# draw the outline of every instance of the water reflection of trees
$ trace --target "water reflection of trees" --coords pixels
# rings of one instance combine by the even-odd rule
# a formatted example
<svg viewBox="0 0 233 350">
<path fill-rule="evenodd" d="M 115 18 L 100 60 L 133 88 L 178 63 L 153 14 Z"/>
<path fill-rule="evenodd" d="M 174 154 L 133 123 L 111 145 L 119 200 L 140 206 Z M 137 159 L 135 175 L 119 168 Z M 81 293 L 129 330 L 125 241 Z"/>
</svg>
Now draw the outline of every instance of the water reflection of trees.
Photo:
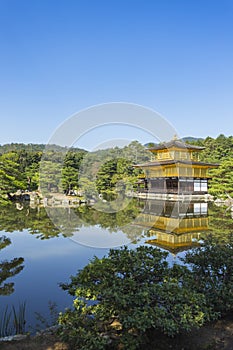
<svg viewBox="0 0 233 350">
<path fill-rule="evenodd" d="M 67 237 L 72 236 L 73 232 L 77 232 L 83 227 L 95 226 L 95 225 L 110 232 L 116 232 L 121 230 L 135 240 L 141 234 L 141 230 L 129 227 L 130 223 L 136 218 L 139 213 L 140 209 L 135 200 L 131 200 L 125 209 L 111 213 L 97 210 L 91 206 L 80 206 L 76 208 L 64 207 L 46 207 L 46 211 L 44 207 L 31 207 L 25 204 L 18 210 L 14 202 L 6 207 L 1 208 L 0 213 L 0 230 L 8 232 L 21 231 L 27 229 L 29 233 L 34 235 L 40 239 L 48 239 L 62 235 Z"/>
<path fill-rule="evenodd" d="M 111 233 L 122 231 L 130 241 L 135 243 L 146 238 L 152 239 L 152 227 L 163 231 L 163 240 L 172 238 L 171 226 L 174 220 L 176 230 L 173 235 L 177 234 L 179 239 L 184 238 L 186 242 L 189 236 L 190 244 L 194 236 L 190 234 L 190 229 L 195 226 L 195 230 L 199 230 L 198 239 L 205 238 L 207 230 L 201 229 L 201 226 L 196 227 L 193 222 L 202 220 L 208 220 L 208 231 L 217 237 L 225 237 L 233 232 L 233 222 L 230 211 L 225 207 L 219 208 L 212 203 L 208 205 L 208 213 L 196 212 L 196 207 L 199 203 L 191 204 L 186 208 L 184 203 L 179 204 L 179 209 L 177 204 L 164 202 L 162 204 L 157 201 L 139 201 L 135 199 L 130 201 L 125 209 L 111 213 L 95 209 L 95 207 L 83 205 L 76 208 L 64 207 L 46 207 L 31 207 L 28 205 L 23 205 L 20 209 L 13 203 L 7 206 L 0 208 L 0 230 L 8 232 L 19 231 L 26 229 L 38 239 L 49 239 L 61 235 L 69 237 L 76 233 L 83 227 L 97 226 L 102 229 L 107 230 Z M 163 228 L 160 223 L 166 223 L 167 227 Z M 158 230 L 154 233 L 158 236 Z M 183 210 L 187 214 L 184 216 Z M 192 225 L 187 224 L 192 221 Z M 157 207 L 159 204 L 159 212 Z M 199 220 L 198 215 L 201 214 Z M 179 221 L 179 226 L 176 222 Z"/>
<path fill-rule="evenodd" d="M 12 203 L 6 207 L 1 208 L 0 213 L 0 230 L 8 232 L 21 231 L 27 229 L 29 233 L 37 235 L 38 238 L 44 239 L 53 237 L 58 235 L 60 232 L 51 221 L 46 212 L 44 208 L 36 207 L 38 208 L 32 208 L 27 205 L 23 205 L 21 210 L 18 210 L 16 204 Z"/>
<path fill-rule="evenodd" d="M 213 238 L 219 239 L 223 241 L 227 241 L 231 236 L 233 232 L 233 220 L 231 211 L 229 207 L 223 206 L 219 207 L 217 206 L 213 203 L 212 202 L 209 206 L 209 231 L 211 234 Z"/>
<path fill-rule="evenodd" d="M 24 259 L 21 257 L 17 258 L 13 258 L 11 261 L 5 260 L 0 262 L 0 295 L 9 295 L 13 293 L 14 291 L 14 282 L 6 282 L 6 280 L 14 276 L 20 272 L 24 267 L 23 265 Z M 0 251 L 11 244 L 11 240 L 5 236 L 1 236 L 0 239 Z"/>
</svg>

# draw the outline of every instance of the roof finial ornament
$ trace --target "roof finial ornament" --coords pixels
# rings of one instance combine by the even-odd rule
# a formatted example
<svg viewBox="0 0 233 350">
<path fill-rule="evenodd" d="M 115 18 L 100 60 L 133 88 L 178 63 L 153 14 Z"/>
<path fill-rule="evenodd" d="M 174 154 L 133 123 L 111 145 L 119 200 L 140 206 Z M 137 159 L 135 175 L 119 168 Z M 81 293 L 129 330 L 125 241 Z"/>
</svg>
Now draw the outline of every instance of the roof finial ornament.
<svg viewBox="0 0 233 350">
<path fill-rule="evenodd" d="M 178 140 L 178 137 L 176 133 L 173 137 L 173 140 Z"/>
</svg>

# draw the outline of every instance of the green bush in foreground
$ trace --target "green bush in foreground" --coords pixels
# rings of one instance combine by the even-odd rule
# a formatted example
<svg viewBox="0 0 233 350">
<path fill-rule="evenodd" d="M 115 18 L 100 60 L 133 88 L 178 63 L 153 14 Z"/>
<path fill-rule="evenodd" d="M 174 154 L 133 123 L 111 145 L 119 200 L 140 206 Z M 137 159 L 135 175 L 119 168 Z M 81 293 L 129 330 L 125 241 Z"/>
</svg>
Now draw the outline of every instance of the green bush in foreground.
<svg viewBox="0 0 233 350">
<path fill-rule="evenodd" d="M 160 330 L 167 335 L 172 336 L 182 331 L 201 326 L 205 320 L 210 318 L 211 312 L 207 306 L 205 296 L 192 288 L 192 273 L 184 266 L 175 265 L 170 268 L 166 260 L 168 254 L 155 248 L 143 246 L 131 251 L 125 247 L 119 250 L 110 250 L 108 257 L 100 259 L 96 257 L 75 276 L 71 276 L 71 282 L 61 287 L 75 297 L 73 310 L 68 310 L 59 317 L 62 338 L 72 344 L 74 349 L 90 350 L 105 349 L 125 349 L 130 350 L 137 349 L 141 343 L 145 341 L 147 332 L 152 329 Z"/>
<path fill-rule="evenodd" d="M 203 245 L 194 249 L 187 253 L 184 262 L 190 265 L 193 273 L 193 288 L 198 291 L 204 294 L 207 302 L 210 307 L 217 312 L 223 314 L 232 310 L 233 308 L 233 236 L 231 235 L 226 242 L 219 239 L 214 239 L 210 236 Z"/>
</svg>

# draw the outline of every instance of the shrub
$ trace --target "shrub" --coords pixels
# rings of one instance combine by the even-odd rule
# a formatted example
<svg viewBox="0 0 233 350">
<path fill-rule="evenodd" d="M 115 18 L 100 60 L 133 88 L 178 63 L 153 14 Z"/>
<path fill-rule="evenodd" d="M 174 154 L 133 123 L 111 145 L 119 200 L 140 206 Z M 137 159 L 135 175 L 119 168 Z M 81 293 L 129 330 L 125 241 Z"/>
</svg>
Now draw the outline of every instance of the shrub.
<svg viewBox="0 0 233 350">
<path fill-rule="evenodd" d="M 233 236 L 230 236 L 227 242 L 224 242 L 211 236 L 209 236 L 207 240 L 199 247 L 194 248 L 193 250 L 187 253 L 184 262 L 190 265 L 194 277 L 193 280 L 193 287 L 196 291 L 204 294 L 208 304 L 213 310 L 222 314 L 231 311 L 233 308 Z"/>
<path fill-rule="evenodd" d="M 71 295 L 76 297 L 74 301 L 74 309 L 60 314 L 59 321 L 62 327 L 60 331 L 63 339 L 71 343 L 74 348 L 85 350 L 109 349 L 124 349 L 131 350 L 136 349 L 144 341 L 149 330 L 158 329 L 171 337 L 183 330 L 189 330 L 193 327 L 200 327 L 210 314 L 210 310 L 206 306 L 205 295 L 192 290 L 192 273 L 184 266 L 175 265 L 170 268 L 166 260 L 168 253 L 163 252 L 156 248 L 143 246 L 131 251 L 125 247 L 119 250 L 110 250 L 108 257 L 100 259 L 96 257 L 75 276 L 71 277 L 71 283 L 61 285 L 63 289 L 68 291 Z"/>
</svg>

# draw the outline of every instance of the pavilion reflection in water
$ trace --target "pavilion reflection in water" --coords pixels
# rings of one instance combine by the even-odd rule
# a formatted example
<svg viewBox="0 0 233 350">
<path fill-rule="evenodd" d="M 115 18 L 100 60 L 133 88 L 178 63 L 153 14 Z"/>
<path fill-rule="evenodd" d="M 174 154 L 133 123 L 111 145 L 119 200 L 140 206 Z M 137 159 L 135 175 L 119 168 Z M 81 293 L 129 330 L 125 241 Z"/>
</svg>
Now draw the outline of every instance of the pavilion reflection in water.
<svg viewBox="0 0 233 350">
<path fill-rule="evenodd" d="M 146 231 L 146 242 L 144 243 L 152 244 L 165 249 L 173 253 L 176 253 L 180 251 L 187 250 L 196 245 L 198 245 L 198 242 L 202 234 L 208 230 L 208 202 L 191 202 L 171 201 L 147 200 L 144 209 L 137 220 L 137 224 L 144 228 Z"/>
</svg>

